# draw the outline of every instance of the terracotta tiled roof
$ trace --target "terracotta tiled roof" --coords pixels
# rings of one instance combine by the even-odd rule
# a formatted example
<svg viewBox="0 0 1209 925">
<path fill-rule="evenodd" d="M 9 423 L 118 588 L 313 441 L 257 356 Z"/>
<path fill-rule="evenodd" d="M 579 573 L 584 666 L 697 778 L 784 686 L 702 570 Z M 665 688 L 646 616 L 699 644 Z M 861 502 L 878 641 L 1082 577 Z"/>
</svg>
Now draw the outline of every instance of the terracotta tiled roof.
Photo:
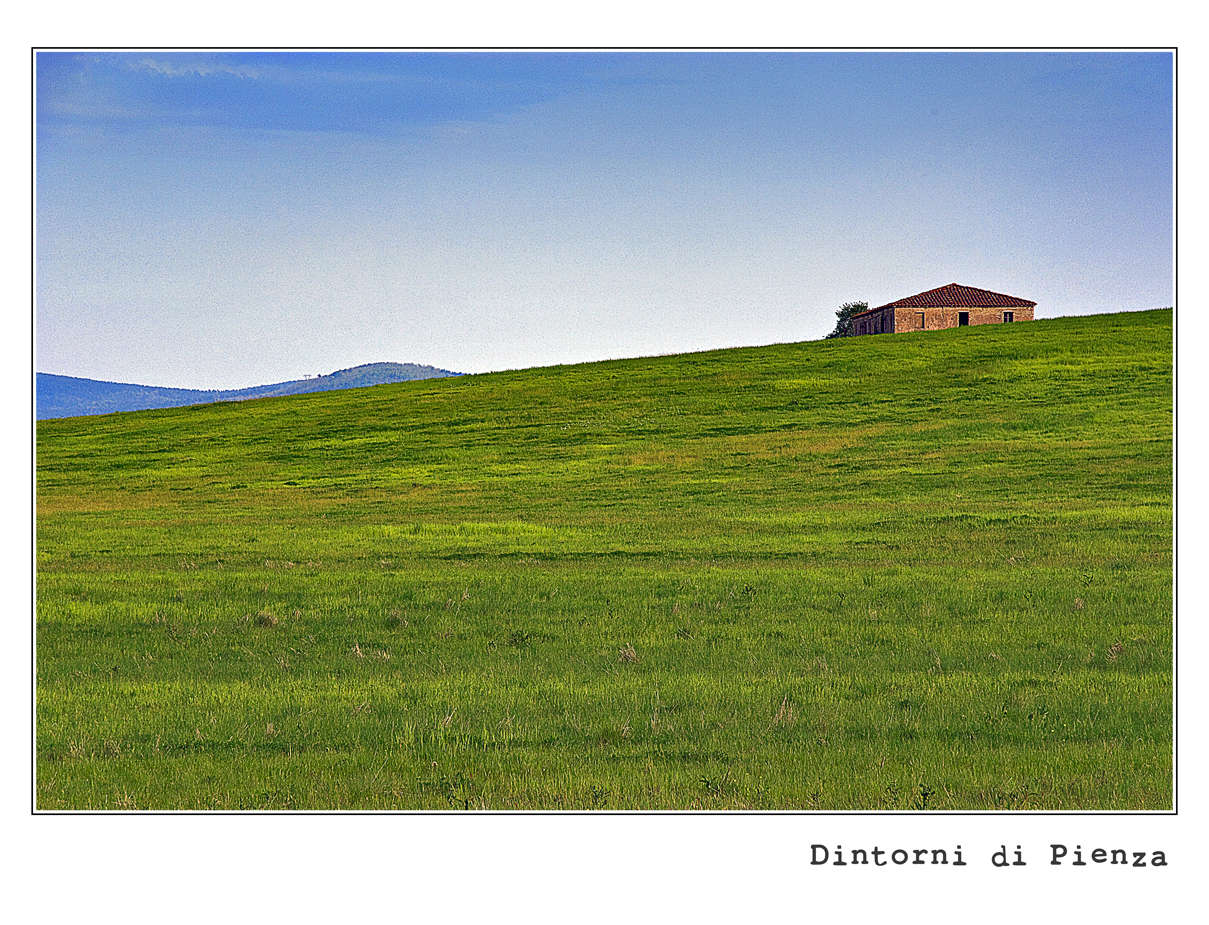
<svg viewBox="0 0 1209 925">
<path fill-rule="evenodd" d="M 1035 307 L 1036 302 L 986 290 L 953 283 L 867 310 L 872 311 L 893 307 L 915 307 L 920 308 L 943 307 L 988 307 L 992 308 Z"/>
</svg>

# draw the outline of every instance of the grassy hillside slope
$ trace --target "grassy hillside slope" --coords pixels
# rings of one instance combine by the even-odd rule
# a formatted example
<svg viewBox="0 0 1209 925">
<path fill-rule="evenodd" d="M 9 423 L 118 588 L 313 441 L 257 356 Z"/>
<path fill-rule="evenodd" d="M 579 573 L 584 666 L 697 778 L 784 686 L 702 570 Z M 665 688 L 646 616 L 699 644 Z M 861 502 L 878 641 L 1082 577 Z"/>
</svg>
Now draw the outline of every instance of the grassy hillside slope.
<svg viewBox="0 0 1209 925">
<path fill-rule="evenodd" d="M 267 400 L 39 423 L 37 437 L 37 803 L 40 808 L 440 808 L 1163 809 L 1172 807 L 1172 313 L 1156 311 L 556 367 Z"/>
</svg>

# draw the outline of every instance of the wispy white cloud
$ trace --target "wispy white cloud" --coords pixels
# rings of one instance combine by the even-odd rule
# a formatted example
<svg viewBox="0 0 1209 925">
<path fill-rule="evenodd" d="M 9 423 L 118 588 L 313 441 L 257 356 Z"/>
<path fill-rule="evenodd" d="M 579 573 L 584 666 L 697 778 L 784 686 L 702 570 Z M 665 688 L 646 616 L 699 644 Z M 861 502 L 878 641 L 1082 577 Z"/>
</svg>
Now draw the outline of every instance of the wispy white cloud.
<svg viewBox="0 0 1209 925">
<path fill-rule="evenodd" d="M 460 139 L 483 135 L 483 122 L 476 122 L 460 120 L 436 124 L 427 129 L 426 134 L 437 138 Z"/>
<path fill-rule="evenodd" d="M 255 80 L 262 76 L 258 68 L 248 65 L 234 65 L 218 62 L 198 60 L 190 61 L 167 61 L 148 57 L 129 62 L 128 66 L 135 70 L 148 70 L 158 74 L 172 77 L 183 76 L 210 76 L 218 74 L 225 74 Z"/>
</svg>

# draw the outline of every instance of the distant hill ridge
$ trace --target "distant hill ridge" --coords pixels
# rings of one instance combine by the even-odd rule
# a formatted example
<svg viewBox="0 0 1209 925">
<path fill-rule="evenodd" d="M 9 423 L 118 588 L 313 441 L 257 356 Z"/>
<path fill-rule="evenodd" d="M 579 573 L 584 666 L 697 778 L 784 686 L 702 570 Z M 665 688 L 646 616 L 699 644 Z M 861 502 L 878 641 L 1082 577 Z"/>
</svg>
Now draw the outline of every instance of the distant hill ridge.
<svg viewBox="0 0 1209 925">
<path fill-rule="evenodd" d="M 103 381 L 44 373 L 36 373 L 36 419 L 40 420 L 231 401 L 354 388 L 407 381 L 458 376 L 463 374 L 424 365 L 382 362 L 339 370 L 328 375 L 232 390 L 201 390 L 161 387 Z"/>
</svg>

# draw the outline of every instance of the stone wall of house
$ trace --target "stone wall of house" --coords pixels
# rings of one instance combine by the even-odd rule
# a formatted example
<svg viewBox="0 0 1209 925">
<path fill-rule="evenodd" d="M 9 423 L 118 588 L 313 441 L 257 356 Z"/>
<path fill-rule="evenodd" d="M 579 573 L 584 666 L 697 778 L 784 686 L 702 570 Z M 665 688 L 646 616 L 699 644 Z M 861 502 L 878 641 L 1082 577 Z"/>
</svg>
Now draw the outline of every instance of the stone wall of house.
<svg viewBox="0 0 1209 925">
<path fill-rule="evenodd" d="M 1008 308 L 968 307 L 955 306 L 935 308 L 905 308 L 901 307 L 894 309 L 896 317 L 893 329 L 898 332 L 907 332 L 915 330 L 937 330 L 959 326 L 959 312 L 969 312 L 969 325 L 1005 323 L 1005 313 L 1011 313 L 1012 320 L 1017 322 L 1034 320 L 1034 306 Z M 923 317 L 923 327 L 919 326 L 921 312 Z"/>
<path fill-rule="evenodd" d="M 1013 322 L 1034 321 L 1034 306 L 1008 308 L 968 307 L 944 307 L 915 308 L 909 307 L 886 308 L 866 313 L 852 321 L 852 336 L 881 333 L 905 333 L 921 330 L 938 330 L 959 326 L 959 312 L 969 312 L 969 325 L 996 324 L 1005 322 L 1005 312 L 1010 312 Z"/>
<path fill-rule="evenodd" d="M 896 331 L 896 320 L 894 308 L 885 308 L 880 310 L 864 313 L 852 321 L 852 336 L 858 336 L 866 334 L 893 333 Z"/>
</svg>

